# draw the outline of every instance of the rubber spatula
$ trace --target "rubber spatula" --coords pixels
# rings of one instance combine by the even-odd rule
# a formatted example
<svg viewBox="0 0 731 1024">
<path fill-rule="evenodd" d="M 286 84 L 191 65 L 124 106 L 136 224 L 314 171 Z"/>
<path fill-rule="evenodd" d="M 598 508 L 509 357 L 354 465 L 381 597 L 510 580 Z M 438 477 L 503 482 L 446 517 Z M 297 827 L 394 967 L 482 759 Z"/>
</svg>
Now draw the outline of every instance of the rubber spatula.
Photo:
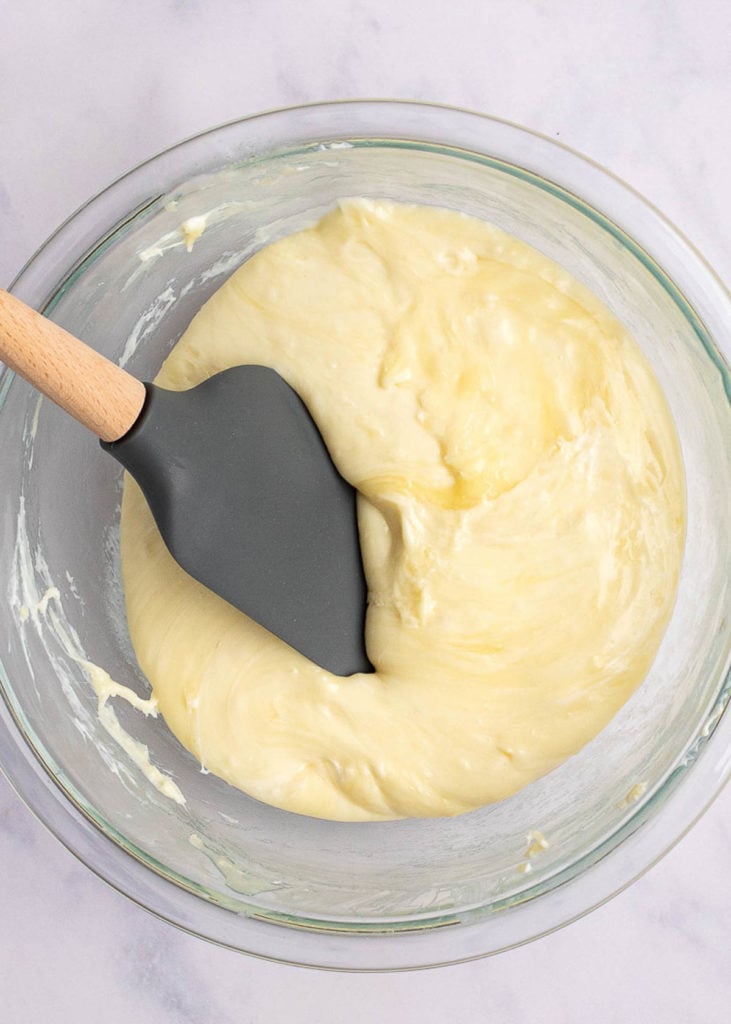
<svg viewBox="0 0 731 1024">
<path fill-rule="evenodd" d="M 355 491 L 336 471 L 323 440 L 301 399 L 277 373 L 265 366 L 247 365 L 225 370 L 188 391 L 174 392 L 140 381 L 8 293 L 0 290 L 0 359 L 99 437 L 103 447 L 131 473 L 141 487 L 170 553 L 189 574 L 323 668 L 341 676 L 372 671 L 364 645 L 366 590 L 357 528 Z"/>
</svg>

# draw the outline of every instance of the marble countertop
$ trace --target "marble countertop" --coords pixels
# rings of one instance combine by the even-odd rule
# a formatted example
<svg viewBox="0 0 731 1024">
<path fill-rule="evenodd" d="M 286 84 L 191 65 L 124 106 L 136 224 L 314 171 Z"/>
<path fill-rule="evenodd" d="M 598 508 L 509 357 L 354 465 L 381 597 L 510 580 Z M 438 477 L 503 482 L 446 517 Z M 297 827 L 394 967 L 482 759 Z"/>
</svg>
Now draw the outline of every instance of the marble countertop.
<svg viewBox="0 0 731 1024">
<path fill-rule="evenodd" d="M 5 5 L 0 43 L 0 285 L 6 285 L 45 237 L 84 200 L 138 161 L 210 125 L 266 108 L 315 100 L 357 96 L 412 98 L 466 106 L 511 119 L 563 141 L 607 166 L 651 199 L 695 243 L 727 282 L 731 277 L 731 130 L 731 9 L 725 0 L 646 0 L 633 4 L 620 0 L 456 0 L 308 0 L 58 0 L 26 0 Z M 0 1017 L 14 1024 L 142 1021 L 146 1024 L 273 1022 L 470 1021 L 529 1022 L 726 1022 L 731 1004 L 731 874 L 731 792 L 727 789 L 698 825 L 661 863 L 626 892 L 568 929 L 491 960 L 415 974 L 361 976 L 328 974 L 261 962 L 205 944 L 151 917 L 102 883 L 50 837 L 0 776 Z"/>
</svg>

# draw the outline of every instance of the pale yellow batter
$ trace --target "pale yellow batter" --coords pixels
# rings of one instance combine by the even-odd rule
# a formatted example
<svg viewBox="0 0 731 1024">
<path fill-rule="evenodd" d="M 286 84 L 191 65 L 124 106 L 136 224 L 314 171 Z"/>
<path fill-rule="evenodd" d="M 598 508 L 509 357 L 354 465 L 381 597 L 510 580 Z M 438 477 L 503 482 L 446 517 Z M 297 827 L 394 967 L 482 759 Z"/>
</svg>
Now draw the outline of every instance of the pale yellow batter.
<svg viewBox="0 0 731 1024">
<path fill-rule="evenodd" d="M 507 797 L 575 753 L 602 729 L 640 683 L 654 657 L 674 600 L 684 537 L 684 481 L 677 440 L 663 396 L 636 344 L 597 299 L 546 257 L 488 224 L 445 210 L 348 200 L 317 225 L 265 248 L 241 268 L 205 306 L 165 363 L 157 382 L 181 390 L 231 365 L 250 362 L 272 365 L 305 398 L 343 475 L 358 488 L 361 535 L 370 596 L 366 643 L 377 673 L 341 679 L 321 670 L 186 576 L 168 555 L 136 486 L 127 481 L 123 503 L 122 550 L 128 615 L 133 645 L 170 728 L 206 768 L 263 801 L 304 814 L 347 820 L 452 815 Z"/>
</svg>

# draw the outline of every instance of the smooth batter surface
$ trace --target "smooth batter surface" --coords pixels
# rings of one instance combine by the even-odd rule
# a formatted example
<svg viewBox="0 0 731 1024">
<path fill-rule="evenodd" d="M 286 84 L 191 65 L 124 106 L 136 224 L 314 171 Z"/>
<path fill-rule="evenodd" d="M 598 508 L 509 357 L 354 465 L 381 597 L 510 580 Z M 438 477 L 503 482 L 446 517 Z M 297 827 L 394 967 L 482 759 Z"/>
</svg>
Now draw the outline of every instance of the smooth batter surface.
<svg viewBox="0 0 731 1024">
<path fill-rule="evenodd" d="M 636 344 L 597 299 L 541 254 L 487 224 L 449 211 L 362 201 L 348 201 L 314 227 L 266 247 L 242 267 L 203 308 L 164 365 L 157 382 L 181 390 L 233 364 L 270 364 L 304 397 L 342 473 L 359 489 L 361 537 L 370 595 L 366 643 L 377 673 L 341 679 L 324 672 L 189 578 L 167 554 L 136 485 L 126 482 L 121 549 L 132 643 L 169 726 L 206 768 L 263 801 L 304 814 L 346 820 L 453 815 L 508 796 L 572 755 L 597 734 L 639 685 L 655 655 L 674 600 L 684 537 L 684 482 L 676 435 L 660 390 Z"/>
</svg>

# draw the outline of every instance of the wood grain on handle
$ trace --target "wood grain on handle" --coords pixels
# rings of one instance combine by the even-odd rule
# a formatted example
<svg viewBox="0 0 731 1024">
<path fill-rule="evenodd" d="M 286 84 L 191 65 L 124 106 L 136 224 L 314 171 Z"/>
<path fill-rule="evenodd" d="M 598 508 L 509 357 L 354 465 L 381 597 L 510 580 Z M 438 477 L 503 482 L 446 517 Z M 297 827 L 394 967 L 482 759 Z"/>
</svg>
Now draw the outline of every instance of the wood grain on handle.
<svg viewBox="0 0 731 1024">
<path fill-rule="evenodd" d="M 15 371 L 104 441 L 115 441 L 122 437 L 136 421 L 142 408 L 146 394 L 144 384 L 91 348 L 4 290 L 0 289 L 0 360 Z"/>
</svg>

